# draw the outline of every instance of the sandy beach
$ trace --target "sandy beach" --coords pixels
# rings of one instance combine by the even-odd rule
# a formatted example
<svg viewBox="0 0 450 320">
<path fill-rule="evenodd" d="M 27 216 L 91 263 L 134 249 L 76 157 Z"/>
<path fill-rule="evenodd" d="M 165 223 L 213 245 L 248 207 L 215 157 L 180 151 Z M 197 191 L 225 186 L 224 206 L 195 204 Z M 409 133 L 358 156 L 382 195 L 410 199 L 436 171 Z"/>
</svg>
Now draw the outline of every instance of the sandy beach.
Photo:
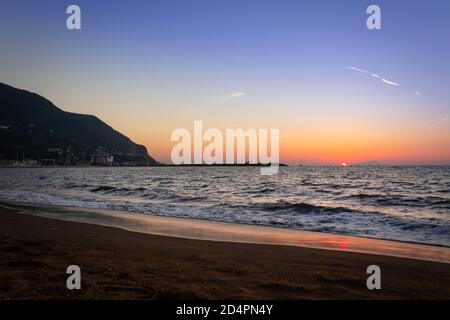
<svg viewBox="0 0 450 320">
<path fill-rule="evenodd" d="M 18 213 L 15 209 L 0 208 L 0 299 L 7 299 L 450 299 L 450 264 L 386 256 L 288 246 L 197 240 L 139 233 L 104 226 L 59 220 Z M 66 267 L 72 264 L 80 265 L 82 272 L 82 290 L 69 291 L 66 287 Z M 370 291 L 366 286 L 366 267 L 373 264 L 380 265 L 382 272 L 382 289 Z"/>
</svg>

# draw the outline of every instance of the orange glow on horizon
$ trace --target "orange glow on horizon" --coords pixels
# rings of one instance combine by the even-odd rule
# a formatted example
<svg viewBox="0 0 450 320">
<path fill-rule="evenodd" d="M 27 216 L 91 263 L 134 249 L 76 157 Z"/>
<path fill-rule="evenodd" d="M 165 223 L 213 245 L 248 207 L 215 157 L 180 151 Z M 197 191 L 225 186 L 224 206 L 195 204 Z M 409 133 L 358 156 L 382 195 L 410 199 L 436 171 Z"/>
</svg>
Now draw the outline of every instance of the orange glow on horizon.
<svg viewBox="0 0 450 320">
<path fill-rule="evenodd" d="M 447 130 L 443 128 L 439 131 L 419 131 L 399 130 L 395 132 L 373 127 L 362 130 L 357 129 L 345 131 L 340 125 L 335 127 L 326 129 L 311 127 L 300 129 L 281 129 L 280 148 L 280 162 L 292 165 L 305 164 L 327 164 L 340 166 L 368 162 L 376 162 L 382 164 L 450 164 L 450 146 L 450 135 L 445 134 Z M 183 127 L 191 130 L 192 122 L 182 123 L 165 124 L 150 131 L 144 127 L 136 126 L 131 130 L 123 125 L 117 128 L 137 143 L 146 145 L 150 155 L 160 162 L 169 163 L 171 150 L 176 143 L 170 141 L 171 128 Z M 257 127 L 256 125 L 248 125 L 242 124 L 238 127 L 244 128 Z M 211 121 L 205 125 L 209 128 L 218 125 Z M 222 130 L 226 129 L 217 127 Z"/>
</svg>

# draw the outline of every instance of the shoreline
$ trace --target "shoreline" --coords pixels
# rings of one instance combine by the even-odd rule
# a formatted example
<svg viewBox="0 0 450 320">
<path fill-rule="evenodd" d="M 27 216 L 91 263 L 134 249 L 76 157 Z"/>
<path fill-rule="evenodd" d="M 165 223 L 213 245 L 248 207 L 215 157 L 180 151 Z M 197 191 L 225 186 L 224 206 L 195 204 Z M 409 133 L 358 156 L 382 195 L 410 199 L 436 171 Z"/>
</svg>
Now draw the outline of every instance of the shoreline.
<svg viewBox="0 0 450 320">
<path fill-rule="evenodd" d="M 242 243 L 289 246 L 347 252 L 361 253 L 438 262 L 450 264 L 450 247 L 418 243 L 330 233 L 306 231 L 257 225 L 233 223 L 201 219 L 159 216 L 123 211 L 74 207 L 0 202 L 0 207 L 11 208 L 20 213 L 29 214 L 47 218 L 118 228 L 132 232 L 185 239 L 209 241 L 220 241 L 234 243 Z"/>
<path fill-rule="evenodd" d="M 146 234 L 92 224 L 66 221 L 19 213 L 17 210 L 0 207 L 0 299 L 238 299 L 448 299 L 450 295 L 450 267 L 444 263 L 360 253 L 317 249 L 280 245 L 198 240 Z M 79 265 L 82 271 L 82 290 L 69 291 L 66 287 L 66 267 L 73 264 Z M 382 271 L 382 290 L 367 290 L 367 267 L 374 264 L 379 265 Z"/>
</svg>

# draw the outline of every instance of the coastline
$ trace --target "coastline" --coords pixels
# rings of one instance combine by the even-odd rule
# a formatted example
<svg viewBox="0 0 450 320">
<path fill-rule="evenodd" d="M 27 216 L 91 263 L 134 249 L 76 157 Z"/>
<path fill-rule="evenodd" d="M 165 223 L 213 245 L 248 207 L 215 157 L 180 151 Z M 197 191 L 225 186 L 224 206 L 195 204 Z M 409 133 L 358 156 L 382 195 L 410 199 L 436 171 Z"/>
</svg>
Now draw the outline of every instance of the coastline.
<svg viewBox="0 0 450 320">
<path fill-rule="evenodd" d="M 257 225 L 242 224 L 200 219 L 160 216 L 113 210 L 60 206 L 17 203 L 0 203 L 0 207 L 11 208 L 20 213 L 73 222 L 84 223 L 123 229 L 129 231 L 152 235 L 167 236 L 185 239 L 257 244 L 290 246 L 308 248 L 389 256 L 439 262 L 450 264 L 450 247 L 417 243 L 329 233 L 297 230 Z"/>
<path fill-rule="evenodd" d="M 0 265 L 0 299 L 224 299 L 448 299 L 450 295 L 450 269 L 447 263 L 337 250 L 314 249 L 300 246 L 224 241 L 197 240 L 171 236 L 153 235 L 94 224 L 59 220 L 35 215 L 19 213 L 20 210 L 0 206 L 0 213 Z M 83 272 L 83 289 L 79 291 L 68 291 L 65 286 L 67 265 L 78 264 Z M 366 286 L 366 267 L 373 264 L 380 265 L 382 272 L 382 290 L 368 290 Z"/>
</svg>

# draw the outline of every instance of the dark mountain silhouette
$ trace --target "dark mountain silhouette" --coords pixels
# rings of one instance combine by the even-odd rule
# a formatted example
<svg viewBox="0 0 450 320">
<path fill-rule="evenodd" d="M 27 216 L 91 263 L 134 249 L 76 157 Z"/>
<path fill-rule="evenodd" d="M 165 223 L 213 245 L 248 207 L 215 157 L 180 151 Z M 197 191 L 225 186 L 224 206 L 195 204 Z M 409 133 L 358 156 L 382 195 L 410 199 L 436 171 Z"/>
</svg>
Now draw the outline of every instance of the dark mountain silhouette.
<svg viewBox="0 0 450 320">
<path fill-rule="evenodd" d="M 48 155 L 50 151 L 59 150 L 81 160 L 88 160 L 94 154 L 110 154 L 123 162 L 139 162 L 147 164 L 156 164 L 155 160 L 149 156 L 145 146 L 136 144 L 124 135 L 115 130 L 95 116 L 65 112 L 43 97 L 34 93 L 19 89 L 0 83 L 0 154 L 3 159 L 13 159 L 24 154 L 28 158 L 37 160 Z"/>
</svg>

